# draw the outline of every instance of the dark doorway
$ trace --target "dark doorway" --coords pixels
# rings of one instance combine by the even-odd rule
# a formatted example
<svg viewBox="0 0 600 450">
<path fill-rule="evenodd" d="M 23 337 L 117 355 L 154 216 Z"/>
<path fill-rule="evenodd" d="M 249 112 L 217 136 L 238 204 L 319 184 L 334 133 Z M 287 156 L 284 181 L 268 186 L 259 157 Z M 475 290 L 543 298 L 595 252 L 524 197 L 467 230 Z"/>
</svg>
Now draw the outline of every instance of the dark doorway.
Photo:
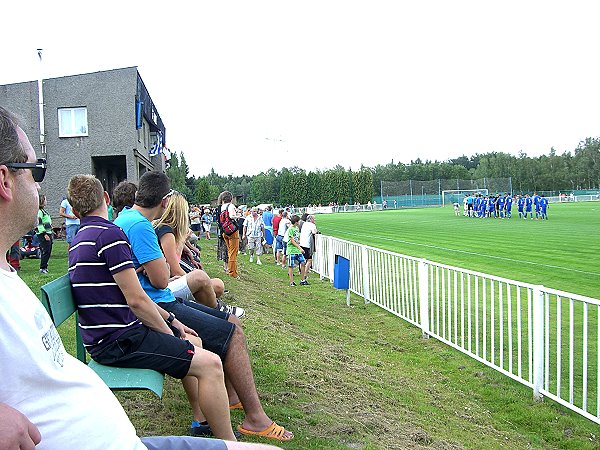
<svg viewBox="0 0 600 450">
<path fill-rule="evenodd" d="M 127 178 L 126 161 L 126 157 L 122 155 L 117 155 L 111 156 L 92 157 L 94 175 L 100 180 L 104 188 L 112 198 L 113 191 L 117 184 Z"/>
</svg>

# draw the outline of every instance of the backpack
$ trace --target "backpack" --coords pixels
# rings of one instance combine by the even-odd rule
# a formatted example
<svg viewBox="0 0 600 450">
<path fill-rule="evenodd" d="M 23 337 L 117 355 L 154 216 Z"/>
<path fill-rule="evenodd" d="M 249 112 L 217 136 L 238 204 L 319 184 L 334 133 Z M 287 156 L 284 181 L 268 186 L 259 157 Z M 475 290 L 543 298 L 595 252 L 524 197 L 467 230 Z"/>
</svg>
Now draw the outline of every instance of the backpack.
<svg viewBox="0 0 600 450">
<path fill-rule="evenodd" d="M 235 233 L 238 229 L 237 225 L 230 217 L 228 212 L 228 208 L 223 209 L 221 206 L 221 212 L 219 218 L 219 223 L 224 234 L 229 236 Z"/>
</svg>

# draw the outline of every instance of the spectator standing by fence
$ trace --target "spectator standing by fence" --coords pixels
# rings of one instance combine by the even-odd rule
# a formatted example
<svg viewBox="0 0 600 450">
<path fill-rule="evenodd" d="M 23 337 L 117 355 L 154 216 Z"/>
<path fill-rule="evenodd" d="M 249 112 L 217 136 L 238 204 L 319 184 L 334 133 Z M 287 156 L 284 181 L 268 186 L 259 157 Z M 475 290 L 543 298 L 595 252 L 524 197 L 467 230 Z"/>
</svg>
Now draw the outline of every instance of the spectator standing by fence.
<svg viewBox="0 0 600 450">
<path fill-rule="evenodd" d="M 64 198 L 61 203 L 59 210 L 60 216 L 65 218 L 66 238 L 67 243 L 69 247 L 74 238 L 75 235 L 79 229 L 80 225 L 80 221 L 77 217 L 73 212 L 72 208 L 67 198 Z"/>
<path fill-rule="evenodd" d="M 304 273 L 300 285 L 308 285 L 307 276 L 310 270 L 312 263 L 312 257 L 315 246 L 314 237 L 318 232 L 315 222 L 315 215 L 308 215 L 300 233 L 300 245 L 303 251 L 304 249 L 305 264 Z"/>
<path fill-rule="evenodd" d="M 301 280 L 305 280 L 305 275 L 304 271 L 305 267 L 305 259 L 303 255 L 304 251 L 299 244 L 299 234 L 298 226 L 299 218 L 297 215 L 293 215 L 290 221 L 290 225 L 286 231 L 287 239 L 287 248 L 286 252 L 287 256 L 288 274 L 290 282 L 290 286 L 296 286 L 293 273 L 294 271 L 294 267 L 299 266 L 301 274 Z M 304 285 L 308 284 L 300 282 Z"/>
<path fill-rule="evenodd" d="M 263 243 L 265 226 L 262 218 L 258 213 L 258 209 L 254 206 L 251 210 L 251 214 L 246 217 L 243 227 L 243 237 L 247 240 L 248 244 L 247 244 L 251 264 L 253 261 L 253 255 L 256 254 L 257 261 L 257 265 L 263 265 L 260 259 L 263 249 Z"/>
<path fill-rule="evenodd" d="M 190 223 L 192 231 L 194 232 L 196 236 L 199 236 L 202 230 L 201 221 L 201 217 L 199 208 L 193 205 L 192 206 L 189 215 Z"/>
<path fill-rule="evenodd" d="M 210 235 L 210 231 L 212 222 L 212 214 L 211 216 L 210 211 L 207 207 L 207 209 L 204 209 L 204 212 L 201 218 L 202 226 L 205 233 L 206 240 L 210 240 L 211 239 Z"/>
<path fill-rule="evenodd" d="M 39 272 L 44 274 L 48 273 L 48 263 L 51 255 L 53 243 L 53 236 L 52 221 L 50 216 L 46 209 L 46 199 L 45 195 L 39 195 L 39 208 L 37 218 L 36 236 L 38 237 L 41 253 L 40 267 Z"/>
<path fill-rule="evenodd" d="M 239 276 L 237 270 L 237 256 L 239 249 L 240 234 L 238 229 L 229 235 L 224 232 L 222 234 L 224 240 L 227 246 L 228 262 L 228 275 L 234 278 L 238 278 Z M 222 201 L 219 212 L 219 224 L 221 224 L 221 214 L 226 211 L 231 221 L 236 221 L 238 217 L 236 209 L 232 202 L 233 201 L 233 197 L 232 193 L 228 191 L 221 192 Z"/>
<path fill-rule="evenodd" d="M 275 262 L 278 266 L 280 262 L 278 257 L 277 256 L 277 241 L 278 227 L 283 215 L 283 209 L 279 209 L 276 215 L 275 214 L 272 220 L 273 234 L 273 242 L 272 244 L 273 254 L 275 258 Z"/>
</svg>

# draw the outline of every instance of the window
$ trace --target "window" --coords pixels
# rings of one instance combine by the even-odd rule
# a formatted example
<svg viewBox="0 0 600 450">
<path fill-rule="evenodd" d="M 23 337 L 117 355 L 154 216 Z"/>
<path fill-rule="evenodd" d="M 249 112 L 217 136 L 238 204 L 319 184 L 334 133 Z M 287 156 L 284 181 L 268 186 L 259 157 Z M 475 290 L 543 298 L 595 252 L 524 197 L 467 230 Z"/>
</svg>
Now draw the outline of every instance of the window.
<svg viewBox="0 0 600 450">
<path fill-rule="evenodd" d="M 67 137 L 88 136 L 87 112 L 87 108 L 83 107 L 77 108 L 62 108 L 58 109 L 59 133 L 59 137 Z"/>
</svg>

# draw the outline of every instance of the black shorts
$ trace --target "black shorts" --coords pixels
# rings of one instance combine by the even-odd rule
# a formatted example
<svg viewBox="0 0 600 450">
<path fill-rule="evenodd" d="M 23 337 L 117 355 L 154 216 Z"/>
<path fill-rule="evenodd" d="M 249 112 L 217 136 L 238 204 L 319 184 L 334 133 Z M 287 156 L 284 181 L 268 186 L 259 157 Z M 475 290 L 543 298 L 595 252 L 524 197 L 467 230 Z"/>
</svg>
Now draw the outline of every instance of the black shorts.
<svg viewBox="0 0 600 450">
<path fill-rule="evenodd" d="M 308 260 L 312 259 L 312 252 L 310 248 L 311 247 L 302 247 L 301 245 L 301 247 L 304 251 L 303 256 L 304 254 L 305 259 Z"/>
<path fill-rule="evenodd" d="M 191 228 L 193 230 L 191 231 L 198 232 L 202 231 L 202 227 L 201 223 L 193 223 L 195 224 L 191 224 Z"/>
<path fill-rule="evenodd" d="M 180 322 L 197 332 L 202 342 L 203 348 L 217 354 L 223 362 L 228 350 L 229 344 L 235 330 L 235 325 L 227 320 L 230 314 L 193 302 L 177 299 L 172 302 L 164 302 L 158 303 L 163 309 L 174 314 Z"/>
<path fill-rule="evenodd" d="M 181 379 L 187 375 L 194 353 L 194 345 L 188 341 L 167 334 L 154 331 L 145 326 L 141 326 L 124 333 L 119 338 L 107 345 L 98 354 L 94 355 L 94 360 L 101 364 L 118 367 L 148 369 L 152 369 L 169 375 L 175 378 Z M 177 329 L 172 328 L 176 336 L 180 335 Z"/>
</svg>

